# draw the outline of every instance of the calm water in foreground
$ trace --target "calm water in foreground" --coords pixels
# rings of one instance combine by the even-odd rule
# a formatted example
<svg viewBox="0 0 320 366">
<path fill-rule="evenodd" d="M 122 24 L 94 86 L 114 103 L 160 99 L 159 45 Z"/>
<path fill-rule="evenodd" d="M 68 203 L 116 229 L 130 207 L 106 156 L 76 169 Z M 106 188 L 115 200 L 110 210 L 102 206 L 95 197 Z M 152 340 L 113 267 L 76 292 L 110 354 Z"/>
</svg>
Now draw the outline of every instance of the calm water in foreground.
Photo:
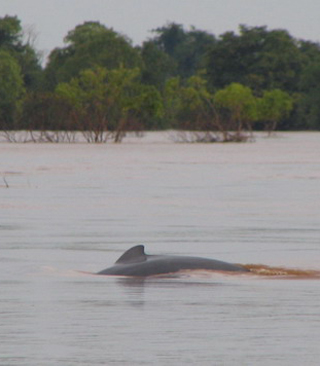
<svg viewBox="0 0 320 366">
<path fill-rule="evenodd" d="M 320 270 L 320 133 L 280 134 L 270 139 L 259 137 L 255 143 L 237 144 L 175 144 L 164 134 L 151 134 L 142 139 L 130 138 L 120 145 L 54 144 L 0 144 L 0 315 L 0 365 L 48 365 L 248 365 L 320 365 L 320 280 L 312 277 L 298 276 L 225 275 L 210 273 L 188 273 L 179 277 L 138 280 L 91 275 L 82 272 L 95 272 L 110 266 L 127 249 L 136 244 L 145 244 L 147 253 L 195 255 L 246 264 L 252 263 L 308 270 Z"/>
</svg>

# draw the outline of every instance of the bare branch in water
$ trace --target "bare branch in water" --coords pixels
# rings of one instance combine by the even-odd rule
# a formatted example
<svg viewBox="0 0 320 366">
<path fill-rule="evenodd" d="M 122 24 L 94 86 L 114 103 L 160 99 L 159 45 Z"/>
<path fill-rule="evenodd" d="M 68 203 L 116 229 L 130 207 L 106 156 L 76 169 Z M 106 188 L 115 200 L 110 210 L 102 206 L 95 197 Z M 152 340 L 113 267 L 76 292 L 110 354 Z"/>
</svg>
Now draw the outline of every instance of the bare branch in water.
<svg viewBox="0 0 320 366">
<path fill-rule="evenodd" d="M 3 178 L 6 188 L 9 188 L 9 186 L 7 182 L 5 177 L 3 175 Z"/>
</svg>

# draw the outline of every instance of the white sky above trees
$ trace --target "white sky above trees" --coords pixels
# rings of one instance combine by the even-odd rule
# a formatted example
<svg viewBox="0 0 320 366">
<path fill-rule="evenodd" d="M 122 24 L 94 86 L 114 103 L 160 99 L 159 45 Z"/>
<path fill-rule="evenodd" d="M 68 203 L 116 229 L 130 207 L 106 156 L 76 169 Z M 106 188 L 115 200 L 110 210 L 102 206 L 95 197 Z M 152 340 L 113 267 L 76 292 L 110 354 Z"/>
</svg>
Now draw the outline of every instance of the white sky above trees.
<svg viewBox="0 0 320 366">
<path fill-rule="evenodd" d="M 23 27 L 32 28 L 37 35 L 35 45 L 37 49 L 48 55 L 54 48 L 63 46 L 63 39 L 69 31 L 85 21 L 99 21 L 103 24 L 127 36 L 132 40 L 134 45 L 140 44 L 145 40 L 153 36 L 151 30 L 164 25 L 169 22 L 173 22 L 184 25 L 187 29 L 191 26 L 210 32 L 217 36 L 229 30 L 237 31 L 239 24 L 245 24 L 249 26 L 266 26 L 270 29 L 280 28 L 288 30 L 295 38 L 320 42 L 320 0 L 314 0 L 0 0 L 0 17 L 7 15 L 16 15 L 21 21 Z"/>
</svg>

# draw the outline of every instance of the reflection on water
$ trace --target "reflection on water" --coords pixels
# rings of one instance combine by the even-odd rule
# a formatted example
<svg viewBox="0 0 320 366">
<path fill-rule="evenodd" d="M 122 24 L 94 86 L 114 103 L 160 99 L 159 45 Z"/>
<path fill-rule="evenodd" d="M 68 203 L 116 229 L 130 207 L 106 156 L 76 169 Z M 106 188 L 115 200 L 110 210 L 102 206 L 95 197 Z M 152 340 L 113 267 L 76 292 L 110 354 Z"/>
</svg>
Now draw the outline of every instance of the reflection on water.
<svg viewBox="0 0 320 366">
<path fill-rule="evenodd" d="M 8 186 L 0 183 L 0 261 L 1 265 L 0 288 L 0 364 L 12 366 L 99 365 L 283 365 L 318 365 L 320 356 L 319 282 L 320 261 L 319 226 L 320 137 L 318 133 L 281 134 L 274 139 L 258 138 L 256 143 L 240 144 L 174 144 L 153 133 L 138 141 L 130 140 L 121 145 L 0 144 L 0 181 L 5 175 Z M 208 257 L 234 263 L 263 263 L 263 265 L 246 265 L 251 274 L 232 275 L 200 272 L 142 279 L 121 278 L 89 275 L 112 265 L 125 250 L 136 244 L 146 244 L 150 253 Z"/>
<path fill-rule="evenodd" d="M 163 288 L 168 287 L 173 288 L 176 286 L 180 288 L 187 287 L 199 286 L 204 287 L 211 287 L 216 286 L 219 284 L 213 280 L 217 280 L 217 277 L 213 275 L 210 281 L 209 276 L 207 276 L 208 282 L 200 281 L 201 277 L 198 278 L 199 281 L 197 281 L 197 274 L 188 276 L 190 280 L 189 280 L 183 275 L 176 274 L 178 275 L 166 276 L 161 276 L 139 277 L 115 277 L 118 284 L 125 287 L 132 288 L 142 288 L 146 287 L 159 288 Z"/>
</svg>

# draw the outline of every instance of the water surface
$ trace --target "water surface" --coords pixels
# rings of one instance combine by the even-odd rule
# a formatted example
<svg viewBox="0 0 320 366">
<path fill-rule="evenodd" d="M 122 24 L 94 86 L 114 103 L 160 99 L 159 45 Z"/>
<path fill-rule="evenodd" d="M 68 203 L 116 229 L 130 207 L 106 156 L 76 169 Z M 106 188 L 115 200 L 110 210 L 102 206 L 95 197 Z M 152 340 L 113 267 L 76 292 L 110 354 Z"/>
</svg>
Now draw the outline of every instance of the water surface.
<svg viewBox="0 0 320 366">
<path fill-rule="evenodd" d="M 316 133 L 286 133 L 270 139 L 260 136 L 254 143 L 236 144 L 175 144 L 163 134 L 150 134 L 142 139 L 130 138 L 120 145 L 56 144 L 0 144 L 0 232 L 1 238 L 0 365 L 175 365 L 179 364 L 224 365 L 318 365 L 320 357 L 320 283 L 318 279 L 301 277 L 228 275 L 203 273 L 188 274 L 178 277 L 137 280 L 90 275 L 81 272 L 96 272 L 110 266 L 127 249 L 136 244 L 145 244 L 146 252 L 152 254 L 177 254 L 203 256 L 232 262 L 314 270 L 320 270 L 320 228 L 320 135 Z"/>
</svg>

